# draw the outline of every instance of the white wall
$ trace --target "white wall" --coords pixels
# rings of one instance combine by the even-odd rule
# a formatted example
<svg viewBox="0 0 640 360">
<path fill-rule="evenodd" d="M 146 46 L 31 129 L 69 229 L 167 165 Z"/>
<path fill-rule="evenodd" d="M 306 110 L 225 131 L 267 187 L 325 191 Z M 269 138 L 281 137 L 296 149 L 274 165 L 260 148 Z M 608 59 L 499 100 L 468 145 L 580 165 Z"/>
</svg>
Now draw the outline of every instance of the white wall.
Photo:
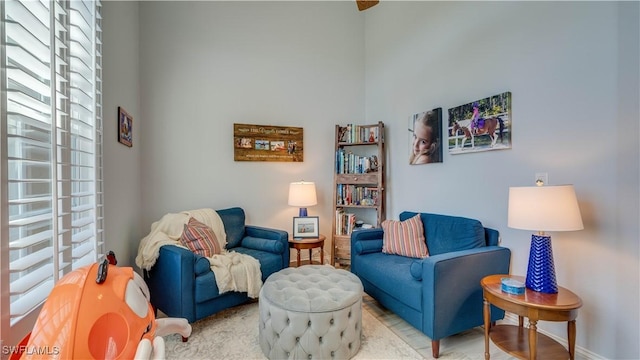
<svg viewBox="0 0 640 360">
<path fill-rule="evenodd" d="M 103 6 L 103 73 L 104 161 L 103 165 L 105 197 L 105 236 L 106 250 L 114 250 L 120 264 L 127 265 L 133 264 L 137 251 L 139 240 L 142 236 L 140 224 L 142 214 L 141 195 L 141 159 L 142 147 L 140 134 L 144 121 L 140 110 L 139 61 L 138 22 L 139 14 L 137 1 L 104 1 Z M 117 141 L 118 106 L 122 106 L 133 118 L 133 146 L 130 148 Z"/>
<path fill-rule="evenodd" d="M 574 183 L 585 224 L 585 231 L 552 234 L 558 283 L 580 295 L 584 303 L 577 320 L 577 345 L 607 358 L 618 359 L 638 358 L 639 320 L 638 314 L 640 273 L 638 249 L 639 190 L 638 103 L 638 3 L 510 2 L 388 2 L 368 10 L 366 21 L 366 119 L 386 120 L 388 133 L 388 217 L 395 218 L 405 209 L 467 216 L 480 219 L 485 225 L 501 230 L 503 245 L 512 249 L 512 273 L 524 275 L 527 267 L 530 232 L 507 228 L 507 200 L 509 186 L 533 186 L 535 172 L 548 172 L 550 184 Z M 506 91 L 512 91 L 513 149 L 453 156 L 445 151 L 443 164 L 408 166 L 408 118 L 412 114 L 438 107 L 443 107 L 443 120 L 447 123 L 449 108 Z M 541 323 L 540 328 L 566 339 L 566 325 L 561 323 Z"/>
<path fill-rule="evenodd" d="M 506 227 L 507 187 L 530 185 L 536 172 L 548 172 L 551 184 L 574 183 L 585 223 L 585 231 L 552 234 L 559 283 L 580 295 L 584 303 L 578 318 L 577 344 L 582 350 L 611 359 L 639 358 L 639 238 L 640 172 L 638 82 L 638 3 L 568 2 L 384 2 L 360 14 L 352 2 L 141 2 L 137 5 L 107 1 L 105 5 L 105 171 L 107 243 L 127 254 L 131 266 L 139 238 L 147 234 L 150 224 L 165 213 L 194 208 L 240 206 L 246 209 L 249 223 L 288 229 L 297 210 L 286 205 L 288 182 L 303 179 L 317 182 L 320 204 L 309 211 L 321 217 L 321 232 L 330 234 L 334 129 L 335 123 L 371 123 L 382 119 L 387 127 L 388 171 L 388 218 L 396 218 L 401 210 L 417 210 L 473 217 L 501 231 L 504 245 L 513 250 L 512 273 L 525 274 L 530 233 Z M 410 114 L 437 107 L 447 108 L 505 91 L 513 92 L 513 148 L 509 150 L 444 157 L 444 163 L 410 167 L 407 163 L 408 139 L 406 128 Z M 246 163 L 233 161 L 232 123 L 250 123 L 305 127 L 305 161 L 301 163 Z M 109 127 L 119 104 L 134 115 L 134 148 L 128 149 L 116 142 L 115 126 Z M 539 327 L 565 339 L 565 324 L 543 323 Z"/>
<path fill-rule="evenodd" d="M 352 2 L 140 2 L 140 21 L 141 101 L 145 126 L 140 131 L 142 139 L 143 225 L 147 233 L 151 223 L 166 213 L 205 207 L 217 209 L 239 206 L 245 209 L 248 223 L 275 227 L 290 231 L 298 209 L 287 205 L 289 182 L 303 180 L 317 182 L 319 205 L 309 209 L 310 215 L 321 215 L 320 227 L 323 233 L 330 234 L 334 123 L 351 121 L 356 122 L 364 119 L 364 42 L 364 16 Z M 233 123 L 304 127 L 304 163 L 271 162 L 233 162 Z"/>
</svg>

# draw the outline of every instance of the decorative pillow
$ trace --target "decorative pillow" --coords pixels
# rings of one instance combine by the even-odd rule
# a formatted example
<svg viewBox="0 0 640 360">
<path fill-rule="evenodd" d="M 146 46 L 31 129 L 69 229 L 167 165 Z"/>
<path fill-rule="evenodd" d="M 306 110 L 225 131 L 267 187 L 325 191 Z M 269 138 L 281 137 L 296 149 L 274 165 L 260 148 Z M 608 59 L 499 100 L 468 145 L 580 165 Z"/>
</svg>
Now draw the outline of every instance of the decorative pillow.
<svg viewBox="0 0 640 360">
<path fill-rule="evenodd" d="M 417 258 L 424 258 L 429 256 L 425 238 L 423 225 L 419 214 L 404 221 L 386 220 L 381 224 L 384 232 L 383 239 L 383 247 L 382 252 L 388 254 L 395 254 L 408 257 Z"/>
<path fill-rule="evenodd" d="M 187 224 L 184 225 L 184 229 L 180 241 L 181 243 L 195 253 L 207 257 L 221 253 L 221 249 L 216 237 L 212 229 L 206 225 L 192 217 Z"/>
</svg>

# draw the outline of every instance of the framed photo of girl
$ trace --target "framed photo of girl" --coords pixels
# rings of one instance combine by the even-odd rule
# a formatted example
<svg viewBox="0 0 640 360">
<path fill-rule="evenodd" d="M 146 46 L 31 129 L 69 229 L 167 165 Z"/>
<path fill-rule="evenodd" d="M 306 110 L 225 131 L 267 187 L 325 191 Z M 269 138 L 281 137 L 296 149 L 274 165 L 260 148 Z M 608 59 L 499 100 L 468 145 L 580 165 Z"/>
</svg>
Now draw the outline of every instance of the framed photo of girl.
<svg viewBox="0 0 640 360">
<path fill-rule="evenodd" d="M 409 163 L 413 165 L 434 163 L 438 163 L 442 162 L 442 123 L 442 108 L 435 109 L 415 114 L 410 117 L 409 126 Z"/>
<path fill-rule="evenodd" d="M 132 147 L 132 126 L 133 120 L 132 116 L 125 111 L 122 107 L 118 107 L 118 141 L 123 144 L 129 147 Z"/>
</svg>

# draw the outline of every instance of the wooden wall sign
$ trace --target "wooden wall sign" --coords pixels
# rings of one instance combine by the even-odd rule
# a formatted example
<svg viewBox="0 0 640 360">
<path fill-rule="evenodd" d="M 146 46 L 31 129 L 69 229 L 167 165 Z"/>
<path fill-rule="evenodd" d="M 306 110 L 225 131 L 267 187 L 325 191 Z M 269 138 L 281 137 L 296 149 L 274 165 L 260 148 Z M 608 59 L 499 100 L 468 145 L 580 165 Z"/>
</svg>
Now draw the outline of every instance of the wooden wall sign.
<svg viewBox="0 0 640 360">
<path fill-rule="evenodd" d="M 234 124 L 234 161 L 256 161 L 279 162 L 303 162 L 303 128 L 245 124 Z"/>
</svg>

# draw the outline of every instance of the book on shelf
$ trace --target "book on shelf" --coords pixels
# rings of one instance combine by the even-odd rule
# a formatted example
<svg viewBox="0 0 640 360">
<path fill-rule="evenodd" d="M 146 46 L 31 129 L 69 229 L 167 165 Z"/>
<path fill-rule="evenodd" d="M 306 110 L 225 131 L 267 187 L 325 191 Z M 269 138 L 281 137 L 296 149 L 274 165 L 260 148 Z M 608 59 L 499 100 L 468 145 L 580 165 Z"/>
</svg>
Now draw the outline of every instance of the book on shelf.
<svg viewBox="0 0 640 360">
<path fill-rule="evenodd" d="M 348 125 L 339 128 L 339 142 L 346 143 L 375 143 L 379 141 L 379 127 L 376 125 L 362 125 L 346 124 Z"/>
<path fill-rule="evenodd" d="M 379 136 L 379 129 L 377 125 L 375 126 L 370 126 L 365 128 L 364 133 L 364 138 L 363 142 L 367 142 L 371 143 L 378 142 Z"/>
<path fill-rule="evenodd" d="M 336 235 L 350 235 L 355 228 L 356 224 L 356 218 L 355 214 L 349 213 L 345 213 L 343 209 L 336 209 Z"/>
<path fill-rule="evenodd" d="M 338 149 L 336 152 L 336 172 L 339 174 L 360 174 L 374 172 L 378 171 L 378 160 L 376 155 L 364 156 L 357 155 L 349 151 L 345 151 L 344 149 Z"/>
<path fill-rule="evenodd" d="M 378 206 L 378 194 L 379 190 L 377 187 L 357 185 L 347 184 L 336 184 L 336 205 L 341 206 L 351 205 L 366 206 Z"/>
</svg>

